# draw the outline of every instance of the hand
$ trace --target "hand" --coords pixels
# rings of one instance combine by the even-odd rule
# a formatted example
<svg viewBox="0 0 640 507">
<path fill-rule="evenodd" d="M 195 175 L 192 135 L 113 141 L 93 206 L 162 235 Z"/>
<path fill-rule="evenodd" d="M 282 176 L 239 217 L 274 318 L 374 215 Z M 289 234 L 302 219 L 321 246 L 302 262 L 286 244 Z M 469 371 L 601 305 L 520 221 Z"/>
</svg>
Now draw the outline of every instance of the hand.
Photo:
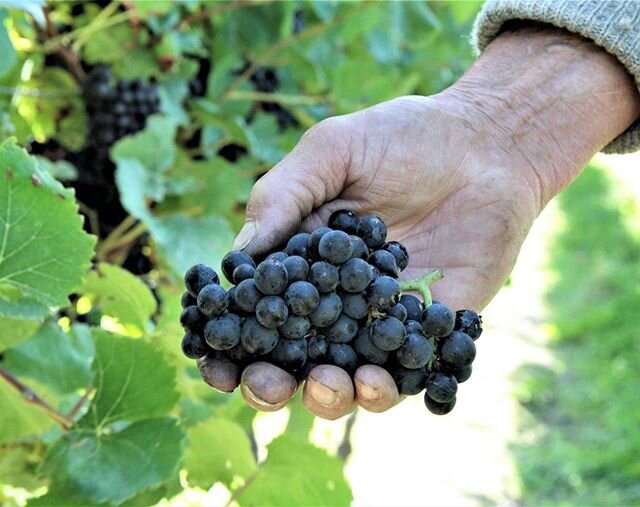
<svg viewBox="0 0 640 507">
<path fill-rule="evenodd" d="M 405 243 L 412 257 L 405 275 L 410 277 L 434 268 L 442 268 L 446 278 L 433 286 L 433 296 L 454 308 L 482 309 L 498 291 L 512 268 L 530 226 L 548 200 L 573 179 L 590 156 L 627 127 L 640 112 L 640 102 L 624 70 L 616 60 L 588 42 L 559 30 L 534 27 L 500 35 L 463 79 L 445 92 L 431 97 L 403 97 L 351 114 L 324 120 L 306 133 L 294 150 L 255 185 L 247 206 L 247 221 L 235 244 L 252 254 L 266 251 L 302 227 L 306 231 L 325 224 L 333 210 L 350 209 L 360 214 L 377 214 L 387 222 L 390 238 Z M 370 411 L 385 411 L 400 400 L 389 373 L 373 365 L 359 368 L 352 383 L 347 373 L 334 366 L 320 366 L 311 371 L 302 395 L 306 407 L 315 414 L 330 419 L 341 417 L 358 405 Z M 247 402 L 259 410 L 278 410 L 296 392 L 293 377 L 273 365 L 258 363 L 244 369 L 241 388 Z M 600 101 L 588 104 L 589 92 Z M 588 115 L 600 120 L 584 124 Z M 621 94 L 610 101 L 611 90 Z M 229 378 L 226 384 L 235 387 L 234 380 Z"/>
</svg>

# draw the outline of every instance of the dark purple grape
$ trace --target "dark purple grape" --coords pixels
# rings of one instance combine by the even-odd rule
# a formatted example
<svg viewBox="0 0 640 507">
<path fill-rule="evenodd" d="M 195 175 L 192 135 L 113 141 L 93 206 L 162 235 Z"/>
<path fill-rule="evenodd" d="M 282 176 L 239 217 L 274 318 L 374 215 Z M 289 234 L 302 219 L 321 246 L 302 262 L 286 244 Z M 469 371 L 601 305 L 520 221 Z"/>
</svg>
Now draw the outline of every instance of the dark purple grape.
<svg viewBox="0 0 640 507">
<path fill-rule="evenodd" d="M 329 293 L 320 295 L 320 300 L 317 308 L 308 316 L 313 326 L 318 327 L 327 327 L 336 321 L 339 317 L 342 311 L 342 302 L 339 296 L 335 293 Z"/>
<path fill-rule="evenodd" d="M 245 280 L 253 278 L 255 271 L 255 267 L 249 264 L 241 264 L 234 269 L 232 276 L 232 282 L 236 285 Z"/>
<path fill-rule="evenodd" d="M 280 336 L 289 339 L 297 339 L 305 337 L 311 331 L 311 323 L 307 317 L 295 315 L 290 315 L 287 319 L 278 329 Z"/>
<path fill-rule="evenodd" d="M 351 257 L 354 258 L 360 258 L 366 260 L 369 258 L 369 249 L 365 243 L 359 236 L 354 235 L 350 235 L 351 244 L 352 248 L 352 252 Z"/>
<path fill-rule="evenodd" d="M 334 323 L 322 330 L 323 335 L 332 343 L 346 343 L 352 340 L 356 335 L 358 331 L 358 322 L 343 313 L 339 317 Z"/>
<path fill-rule="evenodd" d="M 185 330 L 195 333 L 201 332 L 203 328 L 206 321 L 206 317 L 200 311 L 197 306 L 190 306 L 185 308 L 182 312 L 180 316 L 180 323 Z"/>
<path fill-rule="evenodd" d="M 387 315 L 394 317 L 404 323 L 407 319 L 407 310 L 402 304 L 398 303 L 392 307 L 387 311 Z"/>
<path fill-rule="evenodd" d="M 340 267 L 339 274 L 339 279 L 340 285 L 346 292 L 358 293 L 364 291 L 373 280 L 373 270 L 368 262 L 359 258 L 352 258 Z"/>
<path fill-rule="evenodd" d="M 383 350 L 390 351 L 394 351 L 401 347 L 405 340 L 406 336 L 406 332 L 403 323 L 394 317 L 383 317 L 373 321 L 370 328 L 370 333 L 371 339 L 374 345 Z"/>
<path fill-rule="evenodd" d="M 307 341 L 305 338 L 299 339 L 289 339 L 281 338 L 275 347 L 266 357 L 269 362 L 287 371 L 292 372 L 303 367 L 307 359 Z"/>
<path fill-rule="evenodd" d="M 272 351 L 277 344 L 279 337 L 278 330 L 266 328 L 259 323 L 256 318 L 251 317 L 246 320 L 242 328 L 241 335 L 241 344 L 247 352 L 254 354 L 263 355 Z"/>
<path fill-rule="evenodd" d="M 323 293 L 332 292 L 337 288 L 339 280 L 339 272 L 337 267 L 325 261 L 318 261 L 311 265 L 308 277 L 308 281 L 312 283 L 317 288 L 319 292 Z"/>
<path fill-rule="evenodd" d="M 256 286 L 255 279 L 248 279 L 239 283 L 235 288 L 233 295 L 233 301 L 237 307 L 241 308 L 245 312 L 251 313 L 255 312 L 256 306 L 257 304 L 263 296 Z"/>
<path fill-rule="evenodd" d="M 407 320 L 405 323 L 405 327 L 407 334 L 424 334 L 424 331 L 420 322 L 413 320 Z"/>
<path fill-rule="evenodd" d="M 455 370 L 450 371 L 455 377 L 457 380 L 459 384 L 464 382 L 470 378 L 472 374 L 472 365 L 470 365 L 463 368 Z"/>
<path fill-rule="evenodd" d="M 220 285 L 214 284 L 209 284 L 202 289 L 198 295 L 197 300 L 198 309 L 205 315 L 209 317 L 220 315 L 227 310 L 229 303 L 229 298 L 227 293 Z"/>
<path fill-rule="evenodd" d="M 188 292 L 184 292 L 181 298 L 181 306 L 183 309 L 189 306 L 196 306 L 197 304 L 197 299 L 189 294 Z"/>
<path fill-rule="evenodd" d="M 455 377 L 451 374 L 440 372 L 432 372 L 427 379 L 426 388 L 426 392 L 431 400 L 441 403 L 447 403 L 455 398 L 458 388 L 458 383 Z"/>
<path fill-rule="evenodd" d="M 193 333 L 188 331 L 184 336 L 181 343 L 181 348 L 184 355 L 189 358 L 193 359 L 197 359 L 206 355 L 211 349 L 207 345 L 203 338 L 200 334 Z"/>
<path fill-rule="evenodd" d="M 453 331 L 455 322 L 455 315 L 448 307 L 440 303 L 434 303 L 424 309 L 422 316 L 422 323 L 424 331 L 428 336 L 441 337 L 447 336 Z"/>
<path fill-rule="evenodd" d="M 348 234 L 342 231 L 334 230 L 323 235 L 319 242 L 318 252 L 323 259 L 335 265 L 339 265 L 344 263 L 350 259 L 352 252 L 351 241 Z"/>
<path fill-rule="evenodd" d="M 207 344 L 214 350 L 227 350 L 233 348 L 240 342 L 241 330 L 241 318 L 234 314 L 229 313 L 216 317 L 208 322 L 204 328 L 204 338 Z"/>
<path fill-rule="evenodd" d="M 328 352 L 328 348 L 329 344 L 325 337 L 320 335 L 316 335 L 318 336 L 313 336 L 308 339 L 308 354 L 309 358 L 315 361 L 321 361 L 325 360 Z"/>
<path fill-rule="evenodd" d="M 356 234 L 363 239 L 369 248 L 377 248 L 383 245 L 386 239 L 387 231 L 387 227 L 382 219 L 373 215 L 370 215 L 360 218 L 357 229 Z"/>
<path fill-rule="evenodd" d="M 201 290 L 207 285 L 212 284 L 219 284 L 219 278 L 216 272 L 209 266 L 202 264 L 197 264 L 188 269 L 184 278 L 185 286 L 190 295 L 196 298 Z"/>
<path fill-rule="evenodd" d="M 239 266 L 243 264 L 247 264 L 255 269 L 256 264 L 252 257 L 242 251 L 231 251 L 224 256 L 221 263 L 221 268 L 224 275 L 227 280 L 232 283 L 236 283 L 233 279 L 233 271 Z"/>
<path fill-rule="evenodd" d="M 284 260 L 283 263 L 287 271 L 288 279 L 290 284 L 296 281 L 302 281 L 306 280 L 309 272 L 309 266 L 307 262 L 303 257 L 295 255 L 291 255 Z"/>
<path fill-rule="evenodd" d="M 422 319 L 422 315 L 424 308 L 422 302 L 416 297 L 410 294 L 403 294 L 400 298 L 399 303 L 405 307 L 407 311 L 407 319 L 420 322 Z"/>
<path fill-rule="evenodd" d="M 331 232 L 332 229 L 325 227 L 319 227 L 312 232 L 309 237 L 307 248 L 307 254 L 309 259 L 314 260 L 320 260 L 319 248 L 319 244 L 320 240 L 325 233 Z"/>
<path fill-rule="evenodd" d="M 426 368 L 414 369 L 407 369 L 403 367 L 397 367 L 390 372 L 401 395 L 414 395 L 419 393 L 425 388 L 428 374 Z"/>
<path fill-rule="evenodd" d="M 436 415 L 446 415 L 452 411 L 456 403 L 456 398 L 455 396 L 449 401 L 443 403 L 433 400 L 426 392 L 424 396 L 424 401 L 427 408 L 430 412 Z"/>
<path fill-rule="evenodd" d="M 294 315 L 306 316 L 316 310 L 321 300 L 320 295 L 315 286 L 308 282 L 304 281 L 298 281 L 291 284 L 286 290 L 284 297 L 286 304 Z"/>
<path fill-rule="evenodd" d="M 456 313 L 456 320 L 454 328 L 455 330 L 464 332 L 471 337 L 474 341 L 478 339 L 482 332 L 482 317 L 472 310 L 458 310 Z"/>
<path fill-rule="evenodd" d="M 353 374 L 358 366 L 357 356 L 353 348 L 346 344 L 329 343 L 329 347 L 326 361 L 343 369 L 350 374 Z"/>
<path fill-rule="evenodd" d="M 369 257 L 368 262 L 373 266 L 378 269 L 380 273 L 395 278 L 397 278 L 399 274 L 399 270 L 396 264 L 395 257 L 390 252 L 383 250 L 375 250 Z"/>
<path fill-rule="evenodd" d="M 359 320 L 366 318 L 368 315 L 368 304 L 364 293 L 341 293 L 340 295 L 343 305 L 343 312 L 350 317 L 354 319 Z"/>
<path fill-rule="evenodd" d="M 255 285 L 264 295 L 277 295 L 284 292 L 288 283 L 288 276 L 286 268 L 281 262 L 274 259 L 266 259 L 257 266 L 254 276 Z"/>
<path fill-rule="evenodd" d="M 239 343 L 234 347 L 224 352 L 229 360 L 241 367 L 247 366 L 256 360 L 257 356 L 245 350 L 241 343 Z"/>
<path fill-rule="evenodd" d="M 305 232 L 296 234 L 290 238 L 285 249 L 287 254 L 290 256 L 299 256 L 305 259 L 308 257 L 308 253 L 307 248 L 310 237 L 310 233 L 303 233 Z"/>
<path fill-rule="evenodd" d="M 410 257 L 408 252 L 406 248 L 403 244 L 396 241 L 391 241 L 384 244 L 382 248 L 392 254 L 396 260 L 396 264 L 399 270 L 402 271 L 408 266 Z"/>
<path fill-rule="evenodd" d="M 256 318 L 261 325 L 270 329 L 274 329 L 285 323 L 289 314 L 287 306 L 283 298 L 276 296 L 265 296 L 257 303 L 255 312 Z"/>
<path fill-rule="evenodd" d="M 270 254 L 266 257 L 266 260 L 273 260 L 281 262 L 284 262 L 285 259 L 288 258 L 288 254 L 286 252 L 282 251 L 277 251 L 279 252 L 274 252 Z"/>
<path fill-rule="evenodd" d="M 345 210 L 339 210 L 331 214 L 328 222 L 328 226 L 333 229 L 345 232 L 348 234 L 355 234 L 358 226 L 358 217 L 353 211 Z"/>
<path fill-rule="evenodd" d="M 367 289 L 367 296 L 369 307 L 378 311 L 386 311 L 399 302 L 400 295 L 400 286 L 397 280 L 388 276 L 380 276 L 371 283 Z"/>
<path fill-rule="evenodd" d="M 446 337 L 440 346 L 439 354 L 441 361 L 456 369 L 461 369 L 471 364 L 475 358 L 476 354 L 476 350 L 475 343 L 469 335 L 460 331 L 453 331 L 450 336 Z"/>
<path fill-rule="evenodd" d="M 352 345 L 354 349 L 361 361 L 361 363 L 368 364 L 383 365 L 388 361 L 389 352 L 376 347 L 371 340 L 368 328 L 361 328 L 358 333 Z"/>
<path fill-rule="evenodd" d="M 422 368 L 428 364 L 432 357 L 434 350 L 431 341 L 421 334 L 408 334 L 402 346 L 395 352 L 399 363 L 404 367 L 410 369 Z"/>
</svg>

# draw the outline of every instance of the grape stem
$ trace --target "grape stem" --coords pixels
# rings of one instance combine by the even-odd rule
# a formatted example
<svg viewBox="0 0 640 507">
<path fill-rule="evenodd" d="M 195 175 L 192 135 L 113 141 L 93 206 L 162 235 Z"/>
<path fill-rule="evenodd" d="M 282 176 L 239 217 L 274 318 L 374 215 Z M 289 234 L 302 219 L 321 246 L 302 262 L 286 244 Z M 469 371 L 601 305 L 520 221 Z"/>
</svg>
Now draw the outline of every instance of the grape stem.
<svg viewBox="0 0 640 507">
<path fill-rule="evenodd" d="M 416 291 L 422 296 L 425 307 L 432 304 L 432 297 L 430 287 L 430 285 L 442 279 L 444 275 L 442 269 L 437 269 L 430 271 L 420 277 L 409 280 L 400 281 L 400 287 L 403 292 L 408 291 Z"/>
</svg>

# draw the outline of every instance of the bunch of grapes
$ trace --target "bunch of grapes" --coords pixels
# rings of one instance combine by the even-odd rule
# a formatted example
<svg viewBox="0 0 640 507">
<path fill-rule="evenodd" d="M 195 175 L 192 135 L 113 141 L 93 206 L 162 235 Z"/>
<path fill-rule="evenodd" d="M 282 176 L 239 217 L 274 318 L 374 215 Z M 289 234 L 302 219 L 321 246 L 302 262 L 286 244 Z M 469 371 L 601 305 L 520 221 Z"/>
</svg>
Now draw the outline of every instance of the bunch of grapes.
<svg viewBox="0 0 640 507">
<path fill-rule="evenodd" d="M 95 69 L 88 77 L 84 84 L 83 92 L 86 110 L 89 118 L 89 138 L 96 147 L 107 148 L 119 139 L 143 129 L 148 116 L 159 111 L 160 102 L 156 85 L 139 79 L 117 81 L 113 79 L 110 69 L 103 66 Z"/>
<path fill-rule="evenodd" d="M 267 361 L 303 379 L 313 367 L 322 364 L 336 365 L 353 375 L 359 366 L 371 364 L 383 367 L 391 374 L 401 395 L 414 395 L 426 390 L 424 400 L 428 409 L 435 414 L 447 414 L 455 406 L 458 385 L 470 377 L 476 352 L 475 341 L 483 331 L 481 317 L 471 310 L 453 311 L 442 303 L 429 301 L 427 306 L 413 294 L 402 294 L 398 275 L 409 264 L 409 255 L 404 245 L 395 241 L 387 241 L 387 227 L 379 217 L 370 215 L 359 218 L 352 211 L 342 210 L 331 215 L 328 227 L 321 227 L 310 233 L 298 233 L 291 237 L 282 251 L 271 253 L 259 262 L 242 251 L 231 251 L 222 260 L 222 273 L 233 285 L 228 291 L 221 287 L 218 275 L 211 267 L 201 264 L 190 267 L 185 276 L 186 293 L 182 297 L 183 310 L 180 320 L 186 332 L 182 341 L 182 351 L 187 357 L 196 359 L 205 381 L 210 381 L 211 369 L 221 358 L 238 365 L 237 371 L 255 361 Z"/>
</svg>

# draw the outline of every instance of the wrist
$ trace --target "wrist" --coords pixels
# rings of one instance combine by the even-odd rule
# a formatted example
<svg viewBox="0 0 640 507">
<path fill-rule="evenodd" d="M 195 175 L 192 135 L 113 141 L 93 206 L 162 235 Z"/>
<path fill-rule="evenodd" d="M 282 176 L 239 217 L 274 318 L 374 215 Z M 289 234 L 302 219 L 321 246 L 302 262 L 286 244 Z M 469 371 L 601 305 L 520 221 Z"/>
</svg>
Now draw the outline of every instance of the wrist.
<svg viewBox="0 0 640 507">
<path fill-rule="evenodd" d="M 489 139 L 481 140 L 508 157 L 509 170 L 519 170 L 537 189 L 540 209 L 556 194 L 572 181 L 593 155 L 626 129 L 640 114 L 640 95 L 630 75 L 616 59 L 587 39 L 547 25 L 529 25 L 502 34 L 493 41 L 477 61 L 460 80 L 440 94 L 461 104 L 475 129 L 485 133 Z"/>
</svg>

